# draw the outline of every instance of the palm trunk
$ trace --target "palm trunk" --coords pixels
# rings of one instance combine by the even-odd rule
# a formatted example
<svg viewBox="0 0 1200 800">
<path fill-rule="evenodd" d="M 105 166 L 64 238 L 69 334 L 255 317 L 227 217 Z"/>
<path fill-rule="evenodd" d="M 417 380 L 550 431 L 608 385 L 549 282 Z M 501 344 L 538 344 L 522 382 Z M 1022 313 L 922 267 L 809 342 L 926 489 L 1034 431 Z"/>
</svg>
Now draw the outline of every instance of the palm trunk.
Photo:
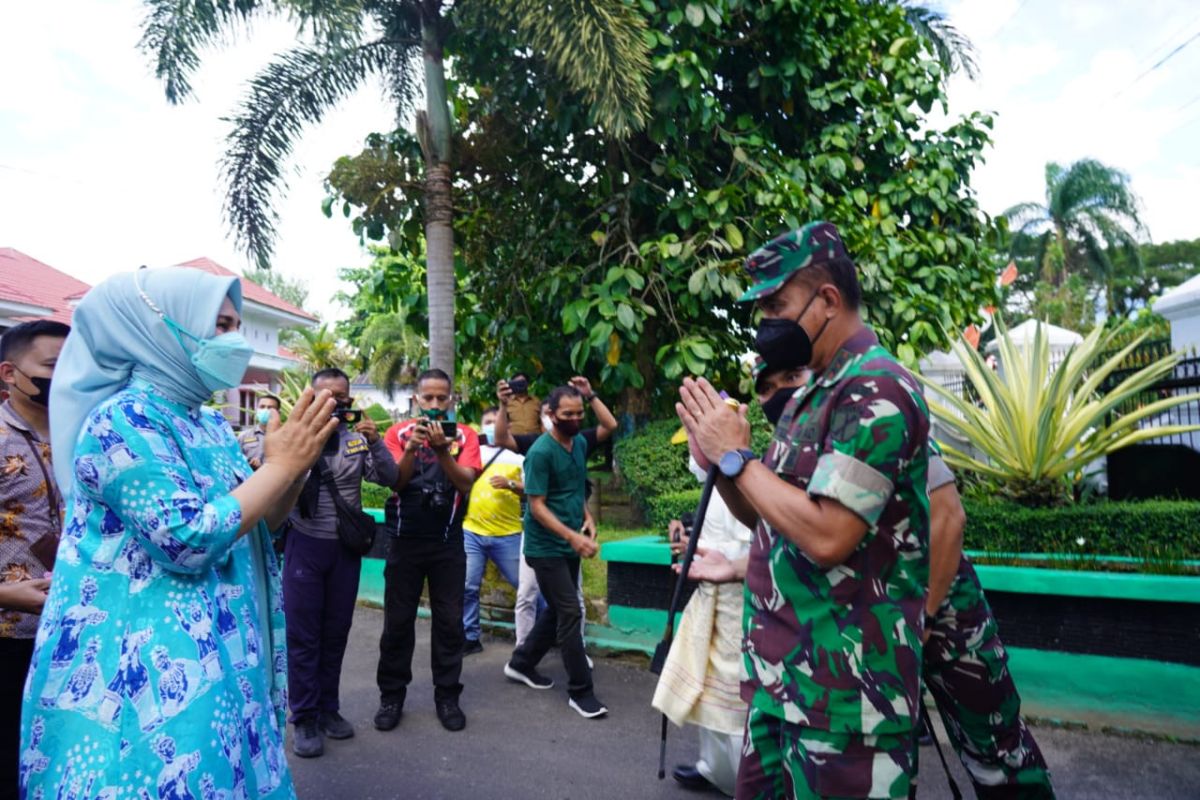
<svg viewBox="0 0 1200 800">
<path fill-rule="evenodd" d="M 455 373 L 455 292 L 451 149 L 451 133 L 439 20 L 429 19 L 424 21 L 422 31 L 426 95 L 426 110 L 417 120 L 426 168 L 423 203 L 427 254 L 427 282 L 429 313 L 429 346 L 430 366 L 444 370 L 453 378 Z"/>
</svg>

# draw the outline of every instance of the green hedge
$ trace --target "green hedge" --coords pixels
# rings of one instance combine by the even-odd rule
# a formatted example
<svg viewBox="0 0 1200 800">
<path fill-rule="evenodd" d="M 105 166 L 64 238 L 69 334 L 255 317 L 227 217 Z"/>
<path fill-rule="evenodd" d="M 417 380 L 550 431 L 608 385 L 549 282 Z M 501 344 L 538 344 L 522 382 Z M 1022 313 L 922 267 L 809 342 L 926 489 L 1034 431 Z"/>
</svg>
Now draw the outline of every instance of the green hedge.
<svg viewBox="0 0 1200 800">
<path fill-rule="evenodd" d="M 392 491 L 365 481 L 362 484 L 362 503 L 364 508 L 372 508 L 383 509 L 386 501 L 392 493 Z"/>
<path fill-rule="evenodd" d="M 649 516 L 654 499 L 664 494 L 683 492 L 696 489 L 697 481 L 688 469 L 688 453 L 686 445 L 672 445 L 669 440 L 681 428 L 677 418 L 651 422 L 631 435 L 622 438 L 616 443 L 614 455 L 627 491 Z M 761 455 L 770 442 L 771 429 L 757 404 L 752 404 L 749 414 L 753 433 L 751 447 Z"/>
<path fill-rule="evenodd" d="M 964 500 L 967 522 L 964 534 L 964 548 L 998 554 L 1036 553 L 1077 554 L 1085 556 L 1121 556 L 1154 560 L 1200 560 L 1200 502 L 1181 501 L 1110 502 L 1055 508 L 1027 508 L 1013 503 Z M 653 529 L 665 530 L 667 523 L 685 511 L 694 510 L 699 500 L 700 490 L 691 490 L 658 495 L 647 502 L 647 521 Z"/>
<path fill-rule="evenodd" d="M 1200 559 L 1200 501 L 1168 501 L 1108 502 L 1053 508 L 1027 508 L 1013 503 L 964 500 L 967 521 L 963 545 L 968 549 L 997 553 L 1072 553 L 1143 558 Z"/>
</svg>

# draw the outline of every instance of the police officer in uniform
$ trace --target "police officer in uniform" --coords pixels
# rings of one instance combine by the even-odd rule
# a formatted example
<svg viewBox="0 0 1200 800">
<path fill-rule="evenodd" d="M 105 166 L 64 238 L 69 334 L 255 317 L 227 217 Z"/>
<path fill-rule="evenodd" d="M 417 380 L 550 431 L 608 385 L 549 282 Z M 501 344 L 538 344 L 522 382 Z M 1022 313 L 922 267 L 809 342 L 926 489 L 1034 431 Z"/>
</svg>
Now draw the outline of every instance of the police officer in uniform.
<svg viewBox="0 0 1200 800">
<path fill-rule="evenodd" d="M 745 410 L 732 410 L 706 381 L 685 380 L 677 409 L 698 461 L 720 466 L 718 487 L 731 510 L 756 532 L 745 570 L 746 600 L 743 698 L 751 705 L 736 791 L 737 798 L 818 797 L 907 798 L 915 765 L 924 602 L 929 566 L 928 412 L 917 381 L 880 344 L 859 316 L 860 289 L 855 269 L 833 224 L 814 222 L 775 239 L 752 254 L 745 264 L 752 284 L 742 301 L 755 301 L 765 317 L 756 335 L 756 348 L 771 370 L 810 365 L 815 377 L 786 401 L 771 445 L 761 461 L 750 450 Z M 693 579 L 735 580 L 740 565 L 709 552 L 693 565 Z"/>
<path fill-rule="evenodd" d="M 262 466 L 266 428 L 271 418 L 272 412 L 277 415 L 281 412 L 280 399 L 275 395 L 264 393 L 259 396 L 256 405 L 255 424 L 239 434 L 238 439 L 241 449 L 252 469 L 257 470 Z"/>
</svg>

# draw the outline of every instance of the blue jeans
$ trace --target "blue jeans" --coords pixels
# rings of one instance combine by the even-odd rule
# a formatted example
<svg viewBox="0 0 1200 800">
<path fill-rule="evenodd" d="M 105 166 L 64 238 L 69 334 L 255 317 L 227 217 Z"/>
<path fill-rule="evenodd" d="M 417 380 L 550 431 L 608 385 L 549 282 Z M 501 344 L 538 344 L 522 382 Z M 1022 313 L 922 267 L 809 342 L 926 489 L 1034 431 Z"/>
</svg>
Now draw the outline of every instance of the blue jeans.
<svg viewBox="0 0 1200 800">
<path fill-rule="evenodd" d="M 481 635 L 480 618 L 480 590 L 488 558 L 495 563 L 504 578 L 516 589 L 518 585 L 521 554 L 521 536 L 520 532 L 503 536 L 483 536 L 464 530 L 464 546 L 466 557 L 466 572 L 463 614 L 463 629 L 467 640 L 478 641 Z"/>
</svg>

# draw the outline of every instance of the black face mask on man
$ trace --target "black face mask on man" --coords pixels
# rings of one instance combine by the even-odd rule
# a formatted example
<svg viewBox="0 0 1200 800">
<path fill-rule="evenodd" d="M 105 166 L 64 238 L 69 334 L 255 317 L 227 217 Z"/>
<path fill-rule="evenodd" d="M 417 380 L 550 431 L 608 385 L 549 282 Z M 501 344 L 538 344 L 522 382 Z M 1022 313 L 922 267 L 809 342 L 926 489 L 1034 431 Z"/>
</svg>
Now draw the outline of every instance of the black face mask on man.
<svg viewBox="0 0 1200 800">
<path fill-rule="evenodd" d="M 577 419 L 562 419 L 555 416 L 554 424 L 559 433 L 567 437 L 573 437 L 578 434 L 581 428 L 581 421 Z"/>
<path fill-rule="evenodd" d="M 48 407 L 52 380 L 50 377 L 34 376 L 30 376 L 14 366 L 17 371 L 29 381 L 30 381 L 37 390 L 39 394 L 30 394 L 19 387 L 15 387 L 24 394 L 32 402 L 44 407 Z"/>
<path fill-rule="evenodd" d="M 772 425 L 777 425 L 783 414 L 785 408 L 788 402 L 796 391 L 796 389 L 789 387 L 782 387 L 773 393 L 766 401 L 762 402 L 761 407 L 765 417 Z"/>
<path fill-rule="evenodd" d="M 799 322 L 820 293 L 815 290 L 812 296 L 795 320 L 779 318 L 764 319 L 757 330 L 755 341 L 755 349 L 762 358 L 769 370 L 792 369 L 808 365 L 811 360 L 813 346 L 823 333 L 829 322 L 828 317 L 818 331 L 815 337 L 811 337 Z"/>
</svg>

